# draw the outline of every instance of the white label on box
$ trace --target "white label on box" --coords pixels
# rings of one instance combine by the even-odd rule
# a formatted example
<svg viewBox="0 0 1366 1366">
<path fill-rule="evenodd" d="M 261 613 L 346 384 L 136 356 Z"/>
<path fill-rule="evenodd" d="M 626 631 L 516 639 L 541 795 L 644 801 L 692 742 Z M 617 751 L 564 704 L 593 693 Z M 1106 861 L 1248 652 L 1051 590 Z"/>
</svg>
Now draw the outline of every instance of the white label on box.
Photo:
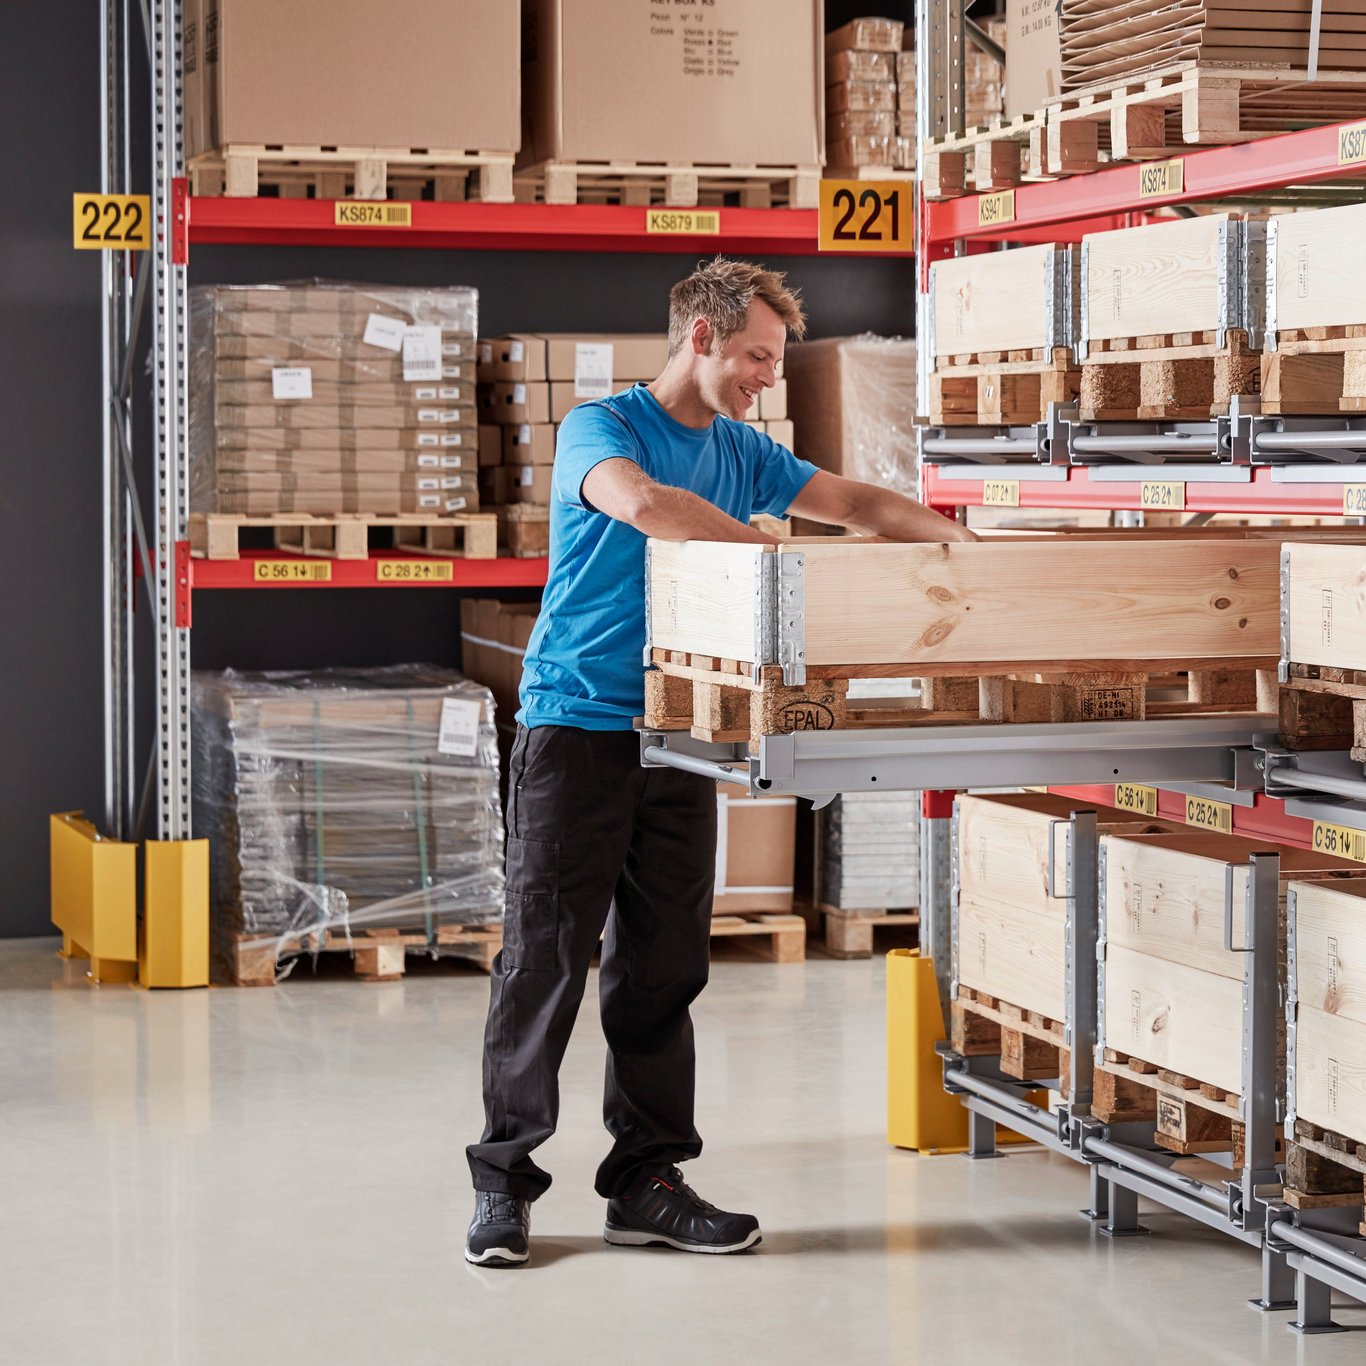
<svg viewBox="0 0 1366 1366">
<path fill-rule="evenodd" d="M 519 445 L 530 445 L 533 441 L 531 424 L 521 424 L 518 428 L 514 440 L 514 444 Z"/>
<path fill-rule="evenodd" d="M 467 500 L 463 497 L 447 498 L 445 505 L 445 511 L 449 513 L 463 511 L 467 505 Z"/>
<path fill-rule="evenodd" d="M 438 397 L 438 390 L 436 386 L 419 386 L 414 389 L 413 398 L 418 401 L 435 401 Z"/>
<path fill-rule="evenodd" d="M 404 381 L 438 381 L 441 377 L 442 344 L 440 330 L 437 326 L 411 326 L 405 332 L 402 344 Z"/>
<path fill-rule="evenodd" d="M 444 469 L 464 469 L 464 464 L 463 455 L 444 455 L 440 457 L 440 467 Z"/>
<path fill-rule="evenodd" d="M 523 361 L 525 356 L 525 347 L 523 341 L 515 340 L 508 343 L 508 361 L 512 363 L 519 363 Z"/>
<path fill-rule="evenodd" d="M 575 347 L 575 396 L 579 398 L 604 398 L 612 392 L 613 354 L 614 349 L 612 343 L 577 343 Z"/>
<path fill-rule="evenodd" d="M 443 357 L 454 359 L 462 359 L 465 354 L 465 344 L 455 340 L 443 340 L 441 347 L 441 353 Z"/>
<path fill-rule="evenodd" d="M 439 435 L 439 439 L 440 445 L 444 448 L 457 447 L 463 446 L 464 434 L 460 432 L 444 433 Z"/>
<path fill-rule="evenodd" d="M 527 400 L 527 389 L 525 383 L 515 383 L 513 386 L 513 392 L 512 401 L 514 406 L 522 406 L 526 404 Z"/>
<path fill-rule="evenodd" d="M 526 466 L 519 469 L 517 479 L 518 487 L 528 488 L 532 486 L 534 482 L 534 466 Z"/>
<path fill-rule="evenodd" d="M 437 392 L 438 398 L 443 401 L 459 401 L 461 397 L 461 391 L 459 386 L 440 386 Z"/>
<path fill-rule="evenodd" d="M 439 477 L 419 477 L 415 483 L 419 491 L 434 491 L 440 489 L 442 485 Z"/>
<path fill-rule="evenodd" d="M 451 424 L 459 422 L 462 415 L 459 409 L 441 409 L 439 419 L 442 424 Z"/>
<path fill-rule="evenodd" d="M 478 346 L 477 358 L 479 364 L 484 365 L 492 364 L 493 358 L 493 348 L 491 342 L 480 342 Z M 443 353 L 445 349 L 443 345 Z"/>
<path fill-rule="evenodd" d="M 441 444 L 445 444 L 444 438 L 441 434 L 433 433 L 418 433 L 417 438 L 417 444 L 421 447 L 433 447 Z M 420 416 L 418 420 L 422 420 Z"/>
<path fill-rule="evenodd" d="M 419 454 L 416 462 L 419 468 L 439 468 L 443 462 L 443 458 L 433 454 Z"/>
<path fill-rule="evenodd" d="M 432 408 L 419 408 L 417 415 L 417 420 L 421 423 L 436 423 L 442 421 L 442 414 L 441 410 Z"/>
<path fill-rule="evenodd" d="M 444 365 L 442 371 L 442 377 L 445 379 L 458 380 L 462 378 L 461 368 L 460 365 Z"/>
<path fill-rule="evenodd" d="M 447 491 L 461 488 L 463 482 L 461 476 L 443 476 L 440 481 L 440 487 Z"/>
<path fill-rule="evenodd" d="M 418 506 L 421 508 L 439 509 L 441 500 L 438 494 L 434 493 L 430 494 L 421 494 L 418 498 Z"/>
<path fill-rule="evenodd" d="M 311 368 L 307 367 L 272 368 L 272 389 L 274 400 L 286 400 L 312 399 L 313 395 Z"/>
<path fill-rule="evenodd" d="M 367 318 L 363 339 L 366 344 L 373 345 L 392 352 L 398 352 L 403 348 L 405 335 L 408 326 L 403 320 L 372 313 Z"/>
</svg>

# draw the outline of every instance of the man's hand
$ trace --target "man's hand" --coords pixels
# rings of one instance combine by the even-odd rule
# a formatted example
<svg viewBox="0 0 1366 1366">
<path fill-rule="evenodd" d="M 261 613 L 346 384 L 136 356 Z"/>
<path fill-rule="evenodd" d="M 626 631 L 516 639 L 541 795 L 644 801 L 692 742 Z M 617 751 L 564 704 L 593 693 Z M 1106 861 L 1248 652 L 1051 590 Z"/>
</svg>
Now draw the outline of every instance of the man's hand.
<svg viewBox="0 0 1366 1366">
<path fill-rule="evenodd" d="M 901 542 L 967 542 L 981 539 L 975 533 L 915 500 L 885 488 L 842 478 L 826 471 L 818 471 L 803 488 L 788 509 L 791 514 L 847 528 L 862 534 L 882 536 Z"/>
<path fill-rule="evenodd" d="M 583 480 L 581 495 L 586 504 L 655 538 L 672 541 L 700 540 L 775 544 L 774 538 L 738 521 L 696 494 L 652 481 L 637 463 L 622 456 L 600 461 Z"/>
</svg>

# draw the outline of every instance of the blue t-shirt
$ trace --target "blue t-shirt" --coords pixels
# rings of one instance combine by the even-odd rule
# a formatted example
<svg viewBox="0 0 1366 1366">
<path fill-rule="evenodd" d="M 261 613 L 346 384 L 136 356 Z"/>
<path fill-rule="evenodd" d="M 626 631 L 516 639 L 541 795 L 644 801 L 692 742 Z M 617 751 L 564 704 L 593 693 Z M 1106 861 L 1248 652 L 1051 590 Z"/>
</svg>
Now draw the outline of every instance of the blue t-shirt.
<svg viewBox="0 0 1366 1366">
<path fill-rule="evenodd" d="M 580 491 L 587 473 L 603 460 L 623 457 L 633 460 L 656 483 L 690 490 L 741 522 L 758 513 L 782 515 L 816 470 L 757 429 L 717 415 L 707 429 L 689 428 L 671 417 L 642 383 L 623 393 L 573 408 L 559 429 L 553 472 L 549 573 L 542 609 L 526 650 L 518 718 L 525 726 L 564 725 L 591 730 L 628 730 L 643 711 L 645 626 L 644 534 L 586 504 Z"/>
</svg>

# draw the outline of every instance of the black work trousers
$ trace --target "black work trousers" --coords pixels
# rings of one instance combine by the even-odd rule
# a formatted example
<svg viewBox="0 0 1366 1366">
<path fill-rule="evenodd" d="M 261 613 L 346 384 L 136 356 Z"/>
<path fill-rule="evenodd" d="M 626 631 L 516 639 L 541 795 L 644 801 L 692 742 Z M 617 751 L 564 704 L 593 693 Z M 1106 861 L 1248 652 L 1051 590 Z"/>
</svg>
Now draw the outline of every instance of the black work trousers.
<svg viewBox="0 0 1366 1366">
<path fill-rule="evenodd" d="M 697 1156 L 703 1146 L 694 1124 L 695 1054 L 689 1007 L 707 983 L 716 842 L 715 784 L 705 778 L 670 769 L 641 767 L 637 733 L 554 726 L 518 727 L 509 770 L 507 880 L 503 949 L 494 962 L 482 1064 L 486 1123 L 482 1139 L 467 1149 L 474 1187 L 534 1200 L 549 1187 L 550 1177 L 530 1156 L 556 1129 L 559 1107 L 558 1074 L 584 990 L 592 957 L 605 928 L 599 985 L 602 1023 L 608 1046 L 603 1119 L 615 1142 L 596 1174 L 596 1190 L 608 1199 L 624 1191 L 639 1173 Z"/>
</svg>

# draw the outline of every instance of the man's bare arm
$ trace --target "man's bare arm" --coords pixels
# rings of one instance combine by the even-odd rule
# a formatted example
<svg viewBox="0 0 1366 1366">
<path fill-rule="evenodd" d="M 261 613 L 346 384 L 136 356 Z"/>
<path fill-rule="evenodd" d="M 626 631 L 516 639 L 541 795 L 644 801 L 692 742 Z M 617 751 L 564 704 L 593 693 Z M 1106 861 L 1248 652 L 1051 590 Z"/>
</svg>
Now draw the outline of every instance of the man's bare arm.
<svg viewBox="0 0 1366 1366">
<path fill-rule="evenodd" d="M 699 496 L 685 490 L 660 484 L 650 479 L 637 463 L 623 456 L 602 461 L 584 477 L 581 496 L 596 509 L 652 537 L 668 541 L 702 540 L 772 544 L 774 539 L 733 518 Z"/>
<path fill-rule="evenodd" d="M 793 501 L 789 511 L 795 515 L 848 528 L 861 534 L 883 536 L 900 542 L 954 542 L 979 540 L 976 534 L 915 500 L 888 489 L 839 477 L 827 471 L 817 471 Z"/>
</svg>

